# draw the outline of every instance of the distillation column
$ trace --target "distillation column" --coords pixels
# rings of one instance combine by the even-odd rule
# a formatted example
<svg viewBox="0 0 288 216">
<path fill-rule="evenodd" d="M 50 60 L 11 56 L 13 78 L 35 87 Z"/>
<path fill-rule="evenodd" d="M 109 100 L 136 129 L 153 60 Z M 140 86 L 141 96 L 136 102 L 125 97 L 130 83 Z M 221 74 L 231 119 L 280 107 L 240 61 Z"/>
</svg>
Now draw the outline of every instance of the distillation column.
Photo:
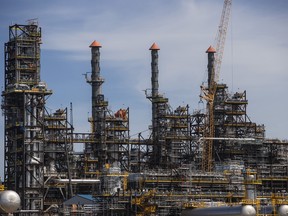
<svg viewBox="0 0 288 216">
<path fill-rule="evenodd" d="M 215 57 L 216 50 L 211 46 L 207 49 L 206 53 L 208 54 L 208 63 L 207 67 L 208 73 L 208 89 L 211 90 L 212 90 L 212 85 L 214 81 L 215 83 L 215 71 L 214 67 Z"/>
<path fill-rule="evenodd" d="M 92 117 L 90 120 L 92 127 L 92 132 L 95 137 L 96 143 L 92 144 L 93 143 L 86 144 L 86 150 L 89 155 L 90 159 L 94 159 L 99 162 L 96 163 L 94 169 L 98 170 L 98 171 L 102 169 L 106 162 L 107 158 L 107 150 L 105 126 L 106 110 L 107 110 L 108 102 L 104 100 L 104 95 L 102 94 L 102 90 L 101 86 L 104 82 L 100 75 L 100 50 L 101 46 L 99 42 L 93 41 L 94 42 L 90 45 L 92 58 L 91 61 L 92 74 L 90 79 L 87 79 L 87 81 L 92 87 Z"/>
<path fill-rule="evenodd" d="M 156 100 L 158 96 L 158 91 L 159 87 L 158 78 L 159 73 L 158 66 L 158 50 L 160 50 L 160 49 L 155 42 L 150 48 L 151 52 L 151 80 L 152 90 L 151 94 L 152 98 L 151 97 L 152 103 L 152 130 L 153 150 L 153 160 L 152 158 L 153 163 L 157 163 L 158 165 L 161 160 L 161 148 L 159 144 L 159 133 L 157 109 L 157 105 Z"/>
<path fill-rule="evenodd" d="M 208 71 L 208 86 L 206 89 L 202 87 L 203 94 L 204 93 L 203 97 L 207 102 L 207 107 L 209 119 L 208 118 L 208 123 L 204 133 L 204 137 L 208 137 L 213 138 L 215 133 L 214 132 L 214 96 L 216 91 L 217 85 L 215 81 L 215 71 L 214 64 L 215 58 L 214 53 L 215 55 L 216 51 L 211 45 L 207 50 L 206 52 L 208 55 L 208 63 L 207 67 Z M 213 141 L 211 138 L 210 140 L 206 140 L 203 145 L 202 169 L 205 171 L 212 171 L 212 167 L 213 153 L 212 154 L 213 146 Z"/>
<path fill-rule="evenodd" d="M 167 119 L 165 118 L 167 107 L 168 99 L 159 94 L 158 90 L 159 88 L 158 77 L 159 73 L 158 66 L 158 50 L 161 50 L 155 42 L 150 48 L 151 52 L 151 74 L 152 72 L 151 79 L 152 91 L 150 97 L 146 97 L 152 102 L 152 133 L 153 145 L 151 162 L 153 167 L 155 165 L 160 166 L 166 166 L 168 158 L 167 155 L 167 151 L 165 139 L 167 129 L 165 127 Z"/>
<path fill-rule="evenodd" d="M 158 76 L 159 72 L 158 67 L 158 50 L 160 50 L 160 48 L 154 43 L 150 49 L 151 51 L 151 73 L 152 97 L 152 129 L 153 149 L 153 155 L 155 162 L 159 162 L 155 160 L 160 158 L 161 157 L 157 157 L 161 155 L 160 148 L 158 141 L 159 132 L 158 130 L 157 105 L 155 102 L 155 100 L 158 96 L 159 83 L 158 82 Z"/>
</svg>

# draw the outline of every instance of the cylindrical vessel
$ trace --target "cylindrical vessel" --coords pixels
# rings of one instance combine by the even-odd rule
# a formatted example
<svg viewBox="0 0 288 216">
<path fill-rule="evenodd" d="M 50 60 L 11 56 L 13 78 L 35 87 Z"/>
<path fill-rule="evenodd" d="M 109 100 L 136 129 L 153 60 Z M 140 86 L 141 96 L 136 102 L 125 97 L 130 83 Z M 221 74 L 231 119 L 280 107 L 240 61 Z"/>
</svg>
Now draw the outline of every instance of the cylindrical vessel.
<svg viewBox="0 0 288 216">
<path fill-rule="evenodd" d="M 142 190 L 144 185 L 145 179 L 145 178 L 144 174 L 138 173 L 130 173 L 127 179 L 127 182 L 128 186 L 127 186 L 130 191 L 132 189 L 137 190 Z"/>
<path fill-rule="evenodd" d="M 185 216 L 256 216 L 256 211 L 254 207 L 250 205 L 247 205 L 243 206 L 229 206 L 213 207 L 201 208 L 197 208 L 188 210 L 183 210 L 182 214 L 180 215 Z"/>
<path fill-rule="evenodd" d="M 15 191 L 10 190 L 0 191 L 0 213 L 12 213 L 16 211 L 20 206 L 21 202 L 20 197 Z"/>
</svg>

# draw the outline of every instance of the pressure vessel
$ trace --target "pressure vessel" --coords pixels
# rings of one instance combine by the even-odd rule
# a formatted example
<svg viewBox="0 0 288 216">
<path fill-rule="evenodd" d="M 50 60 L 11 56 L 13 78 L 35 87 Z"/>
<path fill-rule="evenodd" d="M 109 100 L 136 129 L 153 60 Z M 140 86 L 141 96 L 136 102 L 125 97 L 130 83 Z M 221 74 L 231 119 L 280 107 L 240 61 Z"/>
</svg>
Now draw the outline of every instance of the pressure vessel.
<svg viewBox="0 0 288 216">
<path fill-rule="evenodd" d="M 20 197 L 15 191 L 10 190 L 0 191 L 0 213 L 12 213 L 16 211 L 20 206 L 21 202 Z"/>
<path fill-rule="evenodd" d="M 215 207 L 199 208 L 183 210 L 182 215 L 183 216 L 256 216 L 256 211 L 254 207 L 250 205 L 246 205 L 244 206 L 227 206 Z"/>
<path fill-rule="evenodd" d="M 279 216 L 288 216 L 288 205 L 281 205 L 278 210 L 278 212 Z"/>
</svg>

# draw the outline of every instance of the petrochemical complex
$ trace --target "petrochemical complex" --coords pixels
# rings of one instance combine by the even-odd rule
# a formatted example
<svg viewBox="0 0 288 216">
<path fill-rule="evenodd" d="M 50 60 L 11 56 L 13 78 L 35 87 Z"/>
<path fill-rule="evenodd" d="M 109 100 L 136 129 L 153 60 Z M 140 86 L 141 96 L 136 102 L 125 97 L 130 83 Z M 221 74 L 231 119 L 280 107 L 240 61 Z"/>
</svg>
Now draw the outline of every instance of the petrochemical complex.
<svg viewBox="0 0 288 216">
<path fill-rule="evenodd" d="M 150 47 L 151 57 L 151 88 L 145 92 L 147 98 L 151 103 L 152 113 L 149 137 L 143 137 L 140 132 L 137 139 L 132 139 L 129 134 L 129 108 L 120 108 L 113 111 L 108 108 L 108 102 L 101 87 L 104 83 L 100 70 L 100 54 L 101 44 L 94 40 L 90 46 L 91 52 L 91 73 L 86 73 L 86 81 L 91 87 L 91 115 L 88 121 L 92 131 L 85 133 L 76 132 L 69 120 L 69 108 L 49 112 L 45 105 L 52 92 L 41 78 L 40 61 L 41 29 L 34 20 L 24 25 L 16 24 L 9 26 L 9 39 L 5 46 L 5 54 L 4 89 L 2 93 L 2 109 L 4 116 L 5 139 L 4 144 L 4 180 L 5 190 L 0 193 L 0 213 L 10 213 L 9 209 L 2 208 L 1 194 L 6 190 L 18 193 L 21 201 L 13 196 L 17 201 L 16 209 L 12 208 L 16 215 L 133 215 L 137 216 L 152 215 L 265 215 L 288 215 L 288 141 L 265 138 L 265 126 L 251 121 L 246 111 L 248 103 L 246 91 L 230 93 L 226 84 L 218 81 L 231 4 L 231 0 L 225 0 L 221 19 L 219 32 L 215 49 L 211 46 L 207 49 L 208 63 L 208 78 L 206 86 L 201 86 L 201 98 L 207 102 L 207 108 L 205 112 L 184 106 L 173 108 L 169 105 L 169 100 L 159 93 L 158 77 L 159 73 L 158 62 L 159 46 L 155 43 Z M 76 153 L 73 149 L 75 143 L 84 144 L 84 152 Z"/>
</svg>

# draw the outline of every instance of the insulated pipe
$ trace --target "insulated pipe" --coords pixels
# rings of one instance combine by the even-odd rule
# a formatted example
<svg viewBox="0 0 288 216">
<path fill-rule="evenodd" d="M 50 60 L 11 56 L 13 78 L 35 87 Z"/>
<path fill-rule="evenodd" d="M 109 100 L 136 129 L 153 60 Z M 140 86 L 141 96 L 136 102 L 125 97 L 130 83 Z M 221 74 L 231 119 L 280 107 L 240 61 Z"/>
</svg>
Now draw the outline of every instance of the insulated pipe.
<svg viewBox="0 0 288 216">
<path fill-rule="evenodd" d="M 24 94 L 24 107 L 24 111 L 26 114 L 26 118 L 24 121 L 24 127 L 28 126 L 28 128 L 31 128 L 32 121 L 31 120 L 31 111 L 30 112 L 27 110 L 31 110 L 31 103 L 29 100 L 30 100 L 27 94 Z M 24 152 L 25 163 L 23 163 L 22 168 L 23 170 L 28 169 L 26 170 L 31 170 L 31 165 L 30 163 L 31 159 L 32 159 L 30 154 L 28 154 L 26 153 L 31 151 L 31 145 L 25 145 L 23 146 Z M 24 172 L 26 176 L 22 176 L 23 180 L 25 177 L 25 181 L 21 183 L 19 183 L 23 185 L 23 188 L 29 188 L 31 187 L 31 183 L 30 181 L 31 177 L 31 173 L 29 172 Z M 25 130 L 25 133 L 27 141 L 31 142 L 31 140 L 33 137 L 31 139 L 31 134 L 29 130 Z M 24 191 L 23 189 L 23 194 L 22 192 L 21 197 L 25 197 Z M 25 200 L 22 201 L 25 202 Z M 29 108 L 28 106 L 29 104 Z"/>
<path fill-rule="evenodd" d="M 20 206 L 21 200 L 20 201 L 20 196 L 14 191 L 10 190 L 0 191 L 0 213 L 12 213 L 16 211 Z"/>
<path fill-rule="evenodd" d="M 219 137 L 203 137 L 199 138 L 199 141 L 204 140 L 227 140 L 242 141 L 255 141 L 255 138 L 235 138 Z"/>
<path fill-rule="evenodd" d="M 181 215 L 184 216 L 256 216 L 256 211 L 254 207 L 250 205 L 246 205 L 244 206 L 229 206 L 215 207 L 199 208 L 183 210 Z"/>
<path fill-rule="evenodd" d="M 92 184 L 96 183 L 100 183 L 100 180 L 98 179 L 69 179 L 71 180 L 67 179 L 55 179 L 55 182 L 59 183 L 63 183 L 65 184 L 70 183 L 70 180 L 72 184 L 81 183 Z"/>
<path fill-rule="evenodd" d="M 40 210 L 20 210 L 19 213 L 31 213 L 29 214 L 34 213 L 40 213 L 42 211 Z M 41 214 L 37 214 L 39 215 Z M 36 214 L 34 214 L 34 215 L 35 215 Z"/>
</svg>

